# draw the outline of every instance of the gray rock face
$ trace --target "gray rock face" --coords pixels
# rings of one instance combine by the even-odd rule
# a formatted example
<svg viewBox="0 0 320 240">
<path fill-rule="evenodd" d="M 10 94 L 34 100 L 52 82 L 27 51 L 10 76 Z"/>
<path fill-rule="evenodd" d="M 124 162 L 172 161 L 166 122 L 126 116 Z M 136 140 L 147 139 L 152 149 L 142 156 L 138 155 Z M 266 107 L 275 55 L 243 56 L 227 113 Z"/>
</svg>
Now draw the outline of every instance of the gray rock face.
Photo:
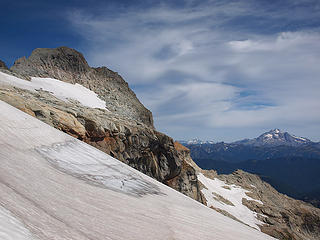
<svg viewBox="0 0 320 240">
<path fill-rule="evenodd" d="M 17 60 L 11 68 L 12 72 L 28 78 L 28 76 L 33 77 L 46 77 L 58 79 L 70 83 L 78 83 L 97 93 L 100 98 L 106 101 L 106 107 L 111 111 L 117 114 L 122 115 L 145 124 L 153 128 L 153 119 L 152 114 L 149 110 L 145 108 L 137 98 L 135 94 L 121 76 L 105 67 L 93 68 L 89 66 L 82 54 L 73 49 L 66 47 L 60 47 L 55 49 L 41 48 L 35 49 L 32 53 L 29 58 L 23 57 Z"/>
</svg>

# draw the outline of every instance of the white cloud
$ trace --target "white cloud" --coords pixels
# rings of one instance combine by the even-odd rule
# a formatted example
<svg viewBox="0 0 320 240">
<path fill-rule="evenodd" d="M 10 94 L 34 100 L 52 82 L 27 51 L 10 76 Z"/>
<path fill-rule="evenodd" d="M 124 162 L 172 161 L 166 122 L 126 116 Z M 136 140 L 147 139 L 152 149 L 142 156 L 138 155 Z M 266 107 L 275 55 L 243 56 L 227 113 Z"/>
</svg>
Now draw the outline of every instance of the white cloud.
<svg viewBox="0 0 320 240">
<path fill-rule="evenodd" d="M 77 31 L 82 35 L 90 47 L 86 53 L 92 65 L 105 65 L 119 72 L 131 85 L 140 86 L 135 88 L 137 94 L 153 112 L 156 118 L 156 124 L 160 130 L 165 131 L 174 137 L 181 138 L 182 129 L 197 132 L 204 127 L 213 129 L 230 127 L 234 129 L 235 138 L 239 138 L 235 129 L 255 127 L 259 129 L 268 127 L 293 126 L 297 129 L 307 129 L 306 137 L 320 138 L 316 134 L 320 129 L 315 123 L 320 121 L 320 79 L 320 33 L 316 30 L 287 31 L 265 34 L 238 29 L 228 25 L 228 22 L 239 17 L 250 15 L 255 17 L 262 16 L 275 25 L 278 18 L 289 23 L 292 13 L 283 10 L 271 12 L 254 9 L 248 4 L 230 1 L 226 4 L 219 4 L 215 1 L 208 5 L 179 9 L 166 6 L 141 10 L 130 9 L 115 16 L 95 17 L 85 12 L 74 12 L 68 17 Z M 299 12 L 298 19 L 310 19 L 308 15 Z M 315 126 L 311 131 L 310 125 Z M 209 137 L 203 134 L 204 139 Z"/>
</svg>

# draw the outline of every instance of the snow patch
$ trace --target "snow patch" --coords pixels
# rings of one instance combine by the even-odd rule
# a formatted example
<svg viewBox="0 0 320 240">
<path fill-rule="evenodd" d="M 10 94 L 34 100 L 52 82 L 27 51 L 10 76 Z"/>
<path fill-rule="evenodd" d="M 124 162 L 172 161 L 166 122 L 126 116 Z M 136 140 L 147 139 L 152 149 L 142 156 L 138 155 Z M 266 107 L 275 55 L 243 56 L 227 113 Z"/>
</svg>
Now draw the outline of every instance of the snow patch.
<svg viewBox="0 0 320 240">
<path fill-rule="evenodd" d="M 300 137 L 294 136 L 292 137 L 299 141 L 305 141 L 306 143 L 307 139 Z"/>
<path fill-rule="evenodd" d="M 138 196 L 142 196 L 146 194 L 161 194 L 159 188 L 154 184 L 142 178 L 137 172 L 137 170 L 130 168 L 125 164 L 102 152 L 80 141 L 74 139 L 66 142 L 53 144 L 52 146 L 42 146 L 35 149 L 50 162 L 54 166 L 60 170 L 95 185 L 105 187 L 117 191 Z"/>
<path fill-rule="evenodd" d="M 83 86 L 79 84 L 72 84 L 61 81 L 56 79 L 50 78 L 46 78 L 32 77 L 30 81 L 24 80 L 11 75 L 6 74 L 0 71 L 0 83 L 11 85 L 20 88 L 32 91 L 40 90 L 44 90 L 49 92 L 58 98 L 64 101 L 68 101 L 68 99 L 72 99 L 78 101 L 83 105 L 92 108 L 98 108 L 107 110 L 105 101 L 101 100 L 96 93 Z"/>
<path fill-rule="evenodd" d="M 207 188 L 203 188 L 201 191 L 204 195 L 206 199 L 208 207 L 213 207 L 218 208 L 225 211 L 229 213 L 244 223 L 256 229 L 260 230 L 259 225 L 265 224 L 257 219 L 257 213 L 251 210 L 242 204 L 242 199 L 245 198 L 245 199 L 255 201 L 260 204 L 263 204 L 263 202 L 252 198 L 246 195 L 248 191 L 244 189 L 239 186 L 233 185 L 229 185 L 222 181 L 216 178 L 212 179 L 206 177 L 201 173 L 198 174 L 198 180 Z M 232 203 L 232 205 L 226 203 L 217 199 L 217 194 L 221 196 L 225 199 Z"/>
<path fill-rule="evenodd" d="M 264 135 L 264 138 L 273 138 L 273 135 L 271 134 L 268 134 Z"/>
</svg>

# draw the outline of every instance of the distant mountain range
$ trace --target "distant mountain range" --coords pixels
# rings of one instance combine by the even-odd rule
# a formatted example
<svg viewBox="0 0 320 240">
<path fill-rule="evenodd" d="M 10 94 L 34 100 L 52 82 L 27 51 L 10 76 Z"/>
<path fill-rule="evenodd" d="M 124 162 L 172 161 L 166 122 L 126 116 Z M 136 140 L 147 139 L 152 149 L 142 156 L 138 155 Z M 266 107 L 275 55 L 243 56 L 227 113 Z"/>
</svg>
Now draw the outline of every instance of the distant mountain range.
<svg viewBox="0 0 320 240">
<path fill-rule="evenodd" d="M 271 184 L 279 191 L 293 197 L 310 201 L 316 206 L 320 207 L 320 178 L 318 177 L 320 172 L 320 143 L 315 142 L 303 137 L 298 137 L 278 129 L 273 129 L 253 139 L 247 139 L 238 141 L 231 143 L 213 143 L 197 144 L 199 143 L 184 144 L 190 151 L 192 159 L 203 169 L 213 169 L 222 174 L 228 174 L 238 169 L 241 169 L 258 175 Z"/>
<path fill-rule="evenodd" d="M 181 140 L 177 141 L 184 145 L 190 145 L 205 144 L 214 144 L 214 141 L 204 141 L 197 138 L 193 138 L 195 139 L 187 140 Z"/>
<path fill-rule="evenodd" d="M 268 146 L 268 147 L 284 145 L 289 146 L 298 146 L 306 144 L 312 143 L 312 141 L 308 139 L 303 137 L 299 137 L 292 135 L 287 132 L 284 132 L 277 128 L 272 130 L 271 130 L 260 135 L 259 137 L 251 139 L 245 139 L 233 142 L 230 144 L 239 144 L 253 146 Z M 214 144 L 216 143 L 212 140 L 203 140 L 196 138 L 189 140 L 179 140 L 180 143 L 184 145 L 210 144 Z"/>
<path fill-rule="evenodd" d="M 283 132 L 278 129 L 274 129 L 262 134 L 258 137 L 253 139 L 246 139 L 230 143 L 219 142 L 214 144 L 213 141 L 204 141 L 198 140 L 184 141 L 180 142 L 191 150 L 191 157 L 194 159 L 211 159 L 216 161 L 239 162 L 249 160 L 262 160 L 274 158 L 291 157 L 314 158 L 320 158 L 320 143 L 313 142 L 306 138 L 301 137 L 297 137 L 286 132 Z"/>
</svg>

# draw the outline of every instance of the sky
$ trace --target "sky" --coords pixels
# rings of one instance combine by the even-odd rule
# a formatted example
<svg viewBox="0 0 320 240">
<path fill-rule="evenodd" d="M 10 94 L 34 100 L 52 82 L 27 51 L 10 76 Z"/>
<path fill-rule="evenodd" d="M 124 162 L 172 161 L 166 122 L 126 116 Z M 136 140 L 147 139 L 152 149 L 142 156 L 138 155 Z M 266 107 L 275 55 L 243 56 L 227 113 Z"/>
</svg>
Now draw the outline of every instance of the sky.
<svg viewBox="0 0 320 240">
<path fill-rule="evenodd" d="M 52 48 L 62 46 L 72 47 L 83 53 L 91 66 L 105 66 L 119 73 L 129 84 L 143 104 L 152 111 L 157 129 L 176 139 L 196 139 L 231 142 L 239 139 L 256 137 L 266 131 L 276 128 L 320 142 L 320 0 L 245 0 L 241 1 L 225 0 L 133 1 L 98 1 L 94 0 L 50 1 L 37 0 L 23 1 L 0 0 L 0 22 L 1 26 L 0 49 L 0 58 L 10 67 L 16 59 L 22 56 L 29 56 L 33 49 L 41 47 Z"/>
</svg>

